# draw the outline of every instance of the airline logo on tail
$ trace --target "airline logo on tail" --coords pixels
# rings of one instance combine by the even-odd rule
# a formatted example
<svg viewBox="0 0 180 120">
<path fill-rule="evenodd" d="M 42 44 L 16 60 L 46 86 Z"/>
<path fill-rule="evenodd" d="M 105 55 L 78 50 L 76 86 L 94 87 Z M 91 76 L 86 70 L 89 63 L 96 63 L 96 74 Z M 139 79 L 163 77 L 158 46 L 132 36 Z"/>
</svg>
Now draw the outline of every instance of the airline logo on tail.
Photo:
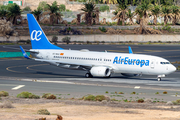
<svg viewBox="0 0 180 120">
<path fill-rule="evenodd" d="M 33 30 L 31 33 L 31 40 L 36 40 L 37 41 L 41 40 L 41 37 L 40 36 L 42 35 L 42 31 L 38 30 L 40 31 Z"/>
</svg>

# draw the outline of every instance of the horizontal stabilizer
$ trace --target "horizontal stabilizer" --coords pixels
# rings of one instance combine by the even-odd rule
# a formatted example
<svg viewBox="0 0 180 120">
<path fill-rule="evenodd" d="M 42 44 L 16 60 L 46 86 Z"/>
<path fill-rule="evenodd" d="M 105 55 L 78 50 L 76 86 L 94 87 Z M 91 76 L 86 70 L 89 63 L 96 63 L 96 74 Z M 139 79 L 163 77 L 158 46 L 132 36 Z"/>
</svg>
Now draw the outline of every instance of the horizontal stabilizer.
<svg viewBox="0 0 180 120">
<path fill-rule="evenodd" d="M 21 46 L 20 47 L 20 48 L 23 54 L 24 58 L 31 59 L 29 57 Z"/>
</svg>

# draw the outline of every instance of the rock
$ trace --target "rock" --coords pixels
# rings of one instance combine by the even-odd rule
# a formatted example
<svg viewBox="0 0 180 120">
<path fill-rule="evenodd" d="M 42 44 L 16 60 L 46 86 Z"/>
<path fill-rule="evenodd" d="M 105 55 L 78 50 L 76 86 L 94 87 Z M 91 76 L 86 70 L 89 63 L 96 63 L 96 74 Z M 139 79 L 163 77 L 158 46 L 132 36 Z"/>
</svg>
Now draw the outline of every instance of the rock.
<svg viewBox="0 0 180 120">
<path fill-rule="evenodd" d="M 102 18 L 104 19 L 99 22 L 103 25 L 106 25 L 106 18 Z"/>
<path fill-rule="evenodd" d="M 41 19 L 41 23 L 46 24 L 50 24 L 50 20 L 49 19 L 45 17 L 42 21 Z"/>
<path fill-rule="evenodd" d="M 39 118 L 39 120 L 46 120 L 46 118 Z"/>
<path fill-rule="evenodd" d="M 173 102 L 171 101 L 169 101 L 165 104 L 168 105 L 173 105 Z"/>
<path fill-rule="evenodd" d="M 72 24 L 76 23 L 77 25 L 78 20 L 77 22 L 77 18 L 76 18 L 72 20 L 71 23 Z"/>
<path fill-rule="evenodd" d="M 103 104 L 107 104 L 107 100 L 103 100 L 101 101 Z"/>
<path fill-rule="evenodd" d="M 152 103 L 152 100 L 148 98 L 144 100 L 144 102 L 151 103 Z"/>
<path fill-rule="evenodd" d="M 106 101 L 109 102 L 111 100 L 110 97 L 106 96 L 105 97 Z"/>
<path fill-rule="evenodd" d="M 62 23 L 63 24 L 67 25 L 69 23 L 65 20 L 63 20 Z"/>
<path fill-rule="evenodd" d="M 12 23 L 8 21 L 4 20 L 0 20 L 0 36 L 4 36 L 8 38 L 11 36 L 17 36 L 18 34 L 18 33 L 14 31 Z"/>
</svg>

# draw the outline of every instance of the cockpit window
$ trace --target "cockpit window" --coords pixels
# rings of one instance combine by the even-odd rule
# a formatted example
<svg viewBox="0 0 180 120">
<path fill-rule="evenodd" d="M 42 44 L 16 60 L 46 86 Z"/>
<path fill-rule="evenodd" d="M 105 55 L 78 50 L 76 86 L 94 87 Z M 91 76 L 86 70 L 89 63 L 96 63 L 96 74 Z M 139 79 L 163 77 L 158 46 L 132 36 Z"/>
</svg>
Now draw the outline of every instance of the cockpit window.
<svg viewBox="0 0 180 120">
<path fill-rule="evenodd" d="M 170 62 L 160 62 L 160 64 L 170 64 Z"/>
</svg>

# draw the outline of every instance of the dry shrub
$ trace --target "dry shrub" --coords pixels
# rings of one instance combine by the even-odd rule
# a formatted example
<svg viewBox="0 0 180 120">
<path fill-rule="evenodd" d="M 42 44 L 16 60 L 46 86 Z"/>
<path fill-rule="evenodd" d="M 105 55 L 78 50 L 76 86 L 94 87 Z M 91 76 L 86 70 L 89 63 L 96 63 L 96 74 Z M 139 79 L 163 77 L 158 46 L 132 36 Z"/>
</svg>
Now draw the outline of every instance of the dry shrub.
<svg viewBox="0 0 180 120">
<path fill-rule="evenodd" d="M 119 92 L 119 94 L 125 94 L 123 92 Z"/>
<path fill-rule="evenodd" d="M 35 99 L 39 99 L 40 97 L 40 96 L 33 94 L 29 92 L 23 92 L 17 95 L 18 98 L 26 98 Z"/>
<path fill-rule="evenodd" d="M 63 120 L 63 117 L 61 115 L 57 115 L 57 116 L 56 120 Z"/>
<path fill-rule="evenodd" d="M 14 108 L 14 107 L 10 101 L 4 101 L 4 102 L 0 104 L 0 108 Z"/>
<path fill-rule="evenodd" d="M 143 28 L 143 33 L 146 34 L 162 34 L 162 32 L 158 30 L 152 28 L 146 27 L 147 28 Z M 140 27 L 136 27 L 135 29 L 134 27 L 134 32 L 139 33 L 140 31 Z"/>
<path fill-rule="evenodd" d="M 110 101 L 110 98 L 106 96 L 102 95 L 96 95 L 98 96 L 91 95 L 87 95 L 89 96 L 84 96 L 82 99 L 86 101 L 101 101 L 105 100 Z"/>
<path fill-rule="evenodd" d="M 112 28 L 108 28 L 106 33 L 109 34 L 119 34 L 123 31 L 119 29 L 116 30 Z"/>
<path fill-rule="evenodd" d="M 37 111 L 37 114 L 44 115 L 50 115 L 50 112 L 46 109 L 41 109 Z"/>
<path fill-rule="evenodd" d="M 136 92 L 132 92 L 131 94 L 136 94 Z"/>
<path fill-rule="evenodd" d="M 95 98 L 96 101 L 99 101 L 106 100 L 106 97 L 103 95 L 97 95 Z"/>
<path fill-rule="evenodd" d="M 42 98 L 51 99 L 56 99 L 56 96 L 55 95 L 50 93 L 47 93 L 43 95 Z"/>
<path fill-rule="evenodd" d="M 0 97 L 4 97 L 9 96 L 9 93 L 5 91 L 0 91 Z"/>
<path fill-rule="evenodd" d="M 138 103 L 143 103 L 145 101 L 142 99 L 138 99 Z"/>
<path fill-rule="evenodd" d="M 89 96 L 84 97 L 86 96 L 83 97 L 84 100 L 91 101 L 95 101 L 95 96 L 93 95 L 87 95 Z"/>
<path fill-rule="evenodd" d="M 167 91 L 164 91 L 163 94 L 167 94 Z"/>
</svg>

